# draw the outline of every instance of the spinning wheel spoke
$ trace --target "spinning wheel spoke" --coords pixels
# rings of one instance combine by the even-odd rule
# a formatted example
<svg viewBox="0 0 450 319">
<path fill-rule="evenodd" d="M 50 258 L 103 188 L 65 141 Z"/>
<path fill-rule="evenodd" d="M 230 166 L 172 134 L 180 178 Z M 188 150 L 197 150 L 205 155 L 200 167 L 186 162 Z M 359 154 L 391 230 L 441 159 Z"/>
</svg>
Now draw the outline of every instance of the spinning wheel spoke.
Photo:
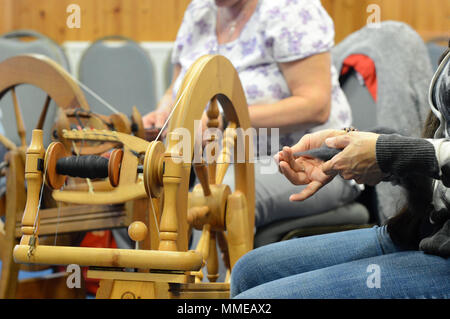
<svg viewBox="0 0 450 319">
<path fill-rule="evenodd" d="M 217 243 L 216 238 L 217 232 L 213 231 L 210 234 L 209 251 L 207 259 L 207 268 L 208 274 L 207 276 L 210 282 L 216 282 L 219 276 L 219 269 L 218 258 Z"/>
<path fill-rule="evenodd" d="M 9 150 L 15 150 L 17 148 L 16 144 L 9 139 L 5 136 L 1 134 L 0 135 L 0 143 L 1 143 Z"/>
<path fill-rule="evenodd" d="M 26 134 L 25 125 L 23 119 L 22 114 L 19 103 L 16 93 L 15 87 L 14 87 L 12 88 L 11 89 L 11 94 L 13 102 L 16 121 L 17 126 L 18 134 L 20 138 L 22 147 L 26 147 L 27 143 L 26 142 Z"/>
<path fill-rule="evenodd" d="M 43 129 L 44 124 L 48 110 L 51 100 L 51 98 L 48 94 L 45 102 L 39 118 L 39 120 L 36 126 L 36 129 Z"/>
<path fill-rule="evenodd" d="M 210 148 L 210 152 L 207 154 L 209 158 L 207 159 L 209 172 L 209 184 L 216 184 L 216 153 L 218 141 L 214 135 L 211 135 L 207 143 L 207 148 Z M 218 129 L 220 125 L 219 120 L 219 116 L 220 112 L 219 111 L 217 98 L 213 98 L 210 102 L 207 112 L 207 116 L 208 118 L 207 123 L 207 127 L 211 129 Z"/>
<path fill-rule="evenodd" d="M 133 106 L 132 111 L 131 117 L 132 127 L 132 131 L 134 135 L 140 138 L 144 139 L 146 138 L 146 134 L 143 123 L 142 117 L 136 106 Z"/>
<path fill-rule="evenodd" d="M 203 163 L 194 163 L 193 165 L 195 172 L 196 175 L 203 189 L 203 192 L 205 196 L 211 196 L 210 179 L 209 174 L 208 167 L 204 161 L 201 162 Z"/>
<path fill-rule="evenodd" d="M 232 122 L 228 124 L 223 137 L 223 144 L 221 152 L 217 166 L 216 175 L 216 179 L 215 184 L 222 184 L 223 180 L 225 176 L 231 161 L 232 149 L 234 148 L 236 139 L 236 127 L 237 127 L 236 123 Z"/>
<path fill-rule="evenodd" d="M 210 238 L 211 234 L 210 225 L 208 224 L 204 224 L 202 234 L 195 250 L 201 254 L 203 258 L 202 267 L 198 272 L 195 272 L 192 274 L 196 276 L 195 280 L 196 282 L 200 282 L 202 281 L 204 276 L 202 268 L 204 267 L 208 258 L 210 247 Z"/>
</svg>

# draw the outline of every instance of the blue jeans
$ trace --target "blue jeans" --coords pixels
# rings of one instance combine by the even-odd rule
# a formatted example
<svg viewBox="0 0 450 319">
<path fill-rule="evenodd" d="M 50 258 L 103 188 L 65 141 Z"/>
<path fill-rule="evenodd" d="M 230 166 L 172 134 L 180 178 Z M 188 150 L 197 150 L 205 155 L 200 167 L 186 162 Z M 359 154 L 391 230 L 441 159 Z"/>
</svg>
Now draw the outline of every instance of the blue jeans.
<svg viewBox="0 0 450 319">
<path fill-rule="evenodd" d="M 426 254 L 420 251 L 404 251 L 393 244 L 385 227 L 377 227 L 301 238 L 273 244 L 256 249 L 243 256 L 236 264 L 231 274 L 231 297 L 252 299 L 299 298 L 321 299 L 330 298 L 450 298 L 450 259 Z"/>
</svg>

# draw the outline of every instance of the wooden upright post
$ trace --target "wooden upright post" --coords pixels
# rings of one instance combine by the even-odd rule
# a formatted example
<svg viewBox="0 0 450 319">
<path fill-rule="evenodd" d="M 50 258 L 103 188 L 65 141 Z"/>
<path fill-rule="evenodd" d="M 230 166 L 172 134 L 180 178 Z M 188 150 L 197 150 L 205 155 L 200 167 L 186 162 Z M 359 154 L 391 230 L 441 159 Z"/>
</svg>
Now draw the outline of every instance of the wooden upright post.
<svg viewBox="0 0 450 319">
<path fill-rule="evenodd" d="M 33 130 L 31 142 L 26 152 L 25 175 L 27 183 L 27 198 L 26 205 L 22 221 L 22 237 L 20 243 L 22 245 L 29 245 L 31 238 L 38 234 L 39 224 L 39 219 L 37 215 L 39 207 L 39 200 L 42 183 L 44 156 L 45 151 L 43 145 L 43 130 Z M 36 237 L 34 245 L 38 245 Z"/>
<path fill-rule="evenodd" d="M 178 199 L 177 195 L 180 184 L 182 180 L 182 157 L 179 153 L 172 152 L 171 144 L 175 141 L 177 135 L 171 132 L 167 136 L 169 143 L 168 151 L 164 155 L 164 159 L 165 167 L 163 176 L 164 194 L 164 204 L 161 218 L 160 229 L 160 239 L 159 250 L 166 251 L 177 251 L 178 228 L 177 200 L 187 200 L 187 198 Z"/>
</svg>

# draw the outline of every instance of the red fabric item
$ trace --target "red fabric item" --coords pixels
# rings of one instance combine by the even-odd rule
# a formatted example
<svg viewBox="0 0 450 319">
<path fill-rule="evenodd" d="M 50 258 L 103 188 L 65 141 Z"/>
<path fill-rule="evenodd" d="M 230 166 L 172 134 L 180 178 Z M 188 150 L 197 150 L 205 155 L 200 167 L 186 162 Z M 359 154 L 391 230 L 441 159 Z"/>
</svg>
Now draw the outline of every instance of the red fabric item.
<svg viewBox="0 0 450 319">
<path fill-rule="evenodd" d="M 377 101 L 377 77 L 375 64 L 371 58 L 365 55 L 361 54 L 356 54 L 348 56 L 344 61 L 343 66 L 341 71 L 341 75 L 344 75 L 352 69 L 353 69 L 357 72 L 363 77 L 365 84 L 374 100 Z"/>
<path fill-rule="evenodd" d="M 117 248 L 117 245 L 112 234 L 111 230 L 106 230 L 104 231 L 98 231 L 88 232 L 85 236 L 80 246 L 83 247 L 108 248 Z M 91 294 L 96 294 L 99 284 L 99 280 L 95 279 L 87 278 L 87 273 L 88 267 L 82 267 L 82 272 L 85 282 L 86 291 Z"/>
</svg>

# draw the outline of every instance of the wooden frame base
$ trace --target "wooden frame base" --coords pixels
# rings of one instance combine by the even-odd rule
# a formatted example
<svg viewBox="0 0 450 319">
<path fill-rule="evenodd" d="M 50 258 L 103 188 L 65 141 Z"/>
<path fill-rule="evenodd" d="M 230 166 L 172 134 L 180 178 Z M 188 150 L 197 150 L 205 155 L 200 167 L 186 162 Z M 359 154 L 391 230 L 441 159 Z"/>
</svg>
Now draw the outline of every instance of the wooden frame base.
<svg viewBox="0 0 450 319">
<path fill-rule="evenodd" d="M 163 273 L 140 273 L 126 272 L 108 271 L 88 270 L 88 278 L 100 279 L 100 283 L 96 298 L 99 299 L 229 299 L 229 293 L 230 287 L 229 283 L 193 283 L 194 277 L 189 274 Z"/>
</svg>

